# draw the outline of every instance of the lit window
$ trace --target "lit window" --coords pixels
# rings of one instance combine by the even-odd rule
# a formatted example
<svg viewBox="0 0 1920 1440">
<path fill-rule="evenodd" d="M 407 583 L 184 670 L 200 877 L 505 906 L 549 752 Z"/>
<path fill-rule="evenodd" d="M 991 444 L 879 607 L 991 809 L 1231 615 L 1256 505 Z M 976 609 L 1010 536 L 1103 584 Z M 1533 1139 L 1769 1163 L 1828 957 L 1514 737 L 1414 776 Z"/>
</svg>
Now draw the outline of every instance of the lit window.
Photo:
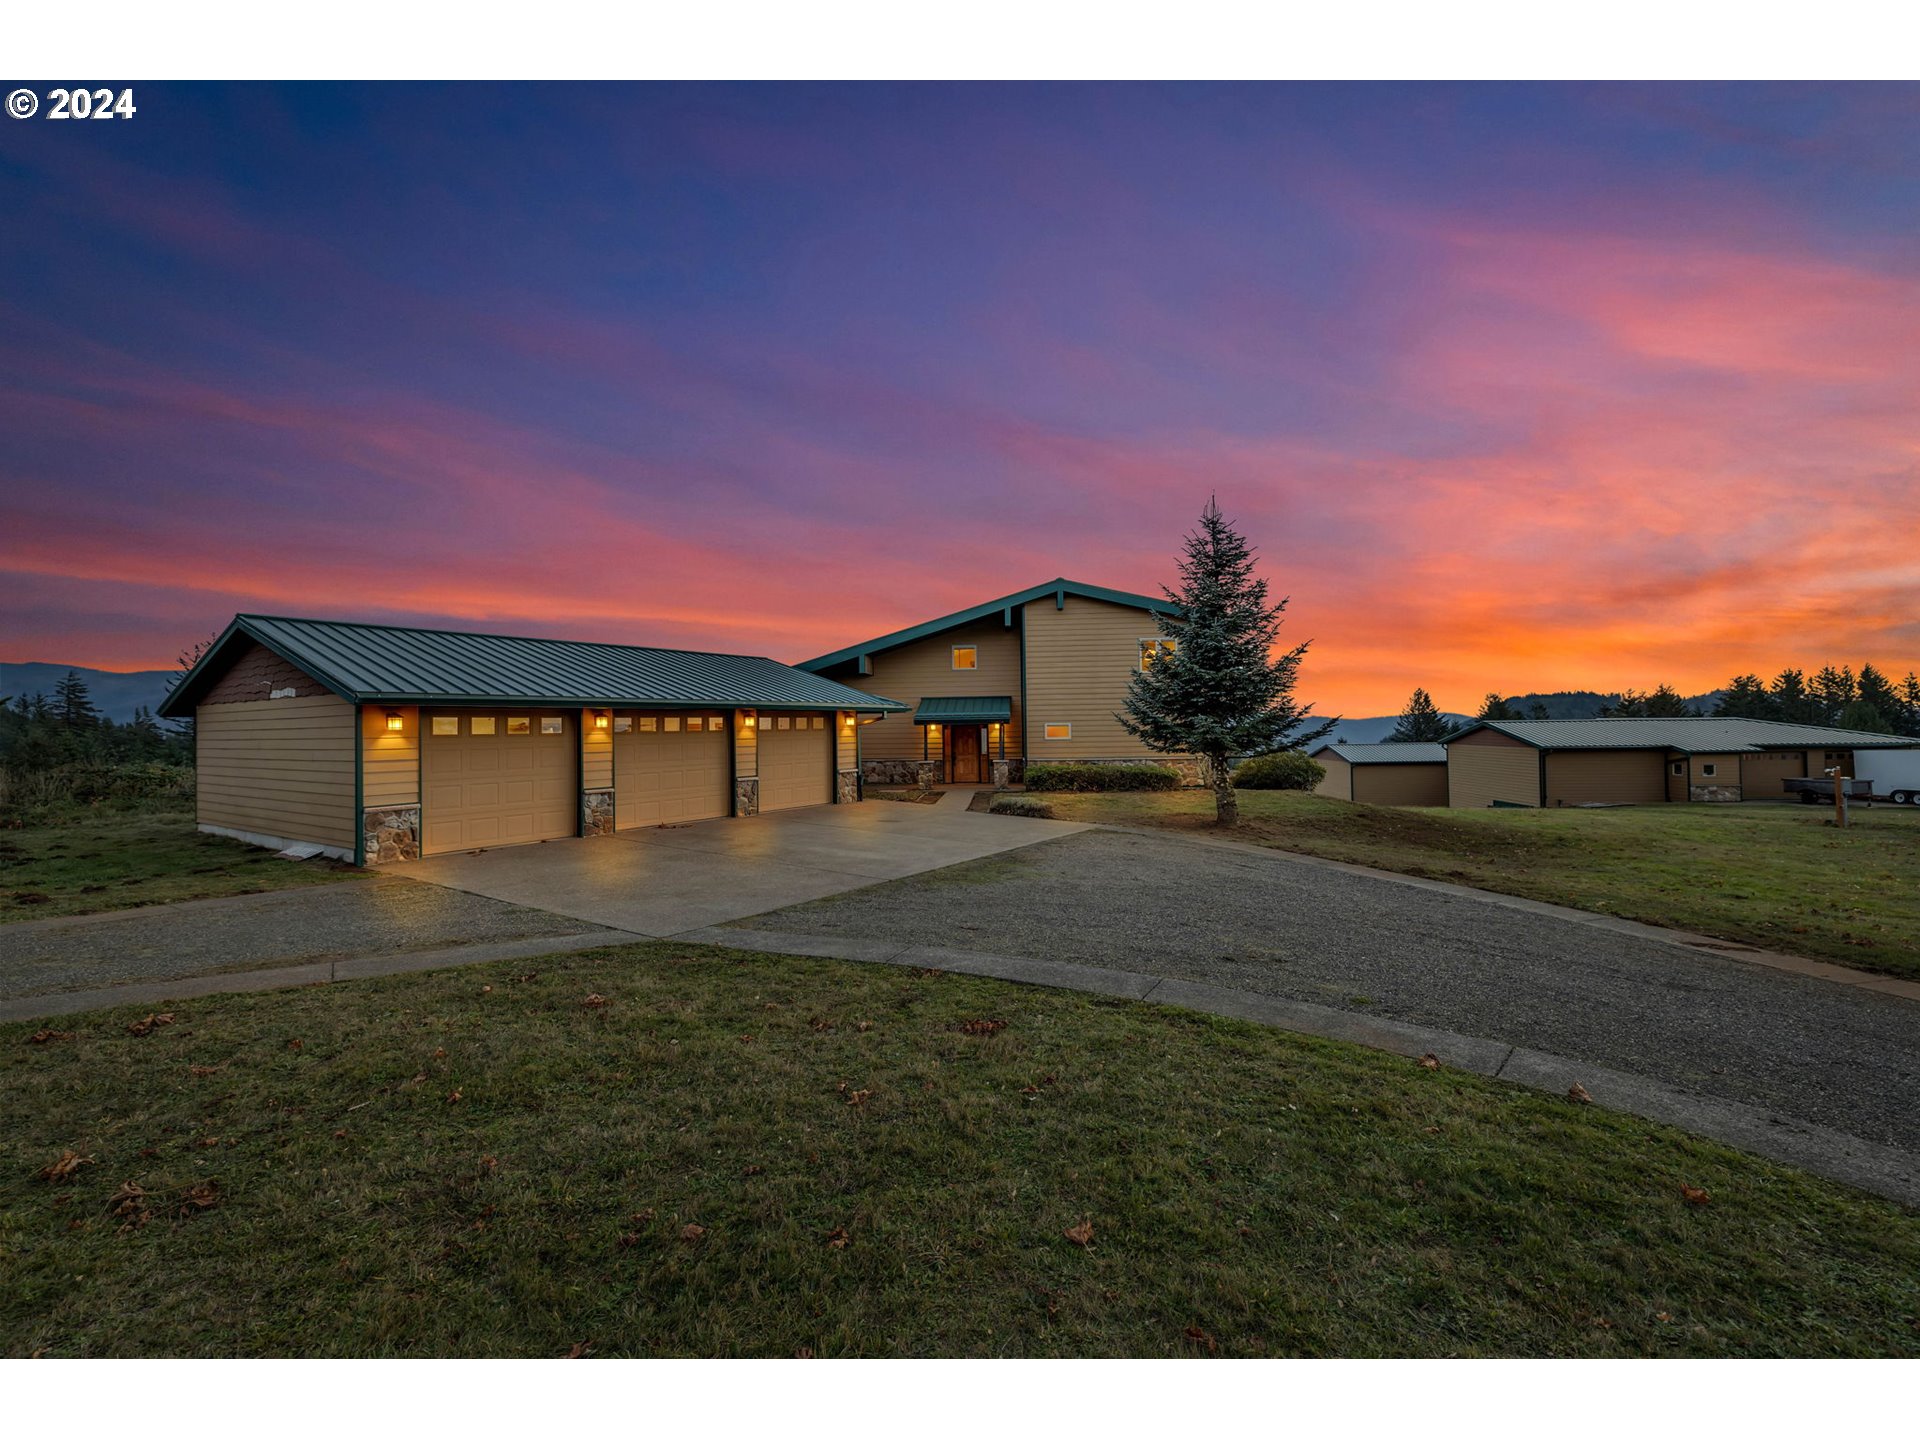
<svg viewBox="0 0 1920 1440">
<path fill-rule="evenodd" d="M 547 716 L 541 718 L 541 734 L 554 735 L 564 733 L 563 717 L 555 716 Z"/>
<path fill-rule="evenodd" d="M 616 715 L 613 720 L 613 729 L 615 734 L 631 733 L 633 727 L 632 716 Z"/>
<path fill-rule="evenodd" d="M 470 734 L 478 736 L 483 735 L 491 736 L 496 734 L 497 717 L 490 715 L 477 715 L 470 718 Z"/>
<path fill-rule="evenodd" d="M 824 722 L 823 717 L 816 715 L 811 718 L 811 723 L 810 728 L 817 730 L 824 728 Z"/>
<path fill-rule="evenodd" d="M 1066 740 L 1071 738 L 1071 723 L 1052 722 L 1044 724 L 1043 731 L 1043 738 L 1047 740 Z"/>
<path fill-rule="evenodd" d="M 686 729 L 691 732 L 703 731 L 705 727 L 705 719 L 701 716 L 688 716 L 685 722 Z"/>
<path fill-rule="evenodd" d="M 671 715 L 664 717 L 663 727 L 665 732 L 672 733 L 681 731 L 681 717 Z"/>
<path fill-rule="evenodd" d="M 520 716 L 508 716 L 507 721 L 507 727 L 506 734 L 511 735 L 528 735 L 532 733 L 530 717 Z"/>
<path fill-rule="evenodd" d="M 978 661 L 977 646 L 952 646 L 952 668 L 956 670 L 973 670 L 977 668 Z"/>
<path fill-rule="evenodd" d="M 431 724 L 431 733 L 436 736 L 453 736 L 459 734 L 459 717 L 437 715 L 432 717 Z"/>
<path fill-rule="evenodd" d="M 658 721 L 656 716 L 647 715 L 639 717 L 639 729 L 643 732 L 653 732 L 657 730 Z"/>
<path fill-rule="evenodd" d="M 1161 657 L 1171 655 L 1177 651 L 1178 642 L 1172 639 L 1158 638 L 1142 638 L 1139 642 L 1139 668 L 1146 669 Z"/>
<path fill-rule="evenodd" d="M 785 730 L 791 728 L 791 717 L 785 715 L 777 716 L 775 723 L 778 730 Z"/>
</svg>

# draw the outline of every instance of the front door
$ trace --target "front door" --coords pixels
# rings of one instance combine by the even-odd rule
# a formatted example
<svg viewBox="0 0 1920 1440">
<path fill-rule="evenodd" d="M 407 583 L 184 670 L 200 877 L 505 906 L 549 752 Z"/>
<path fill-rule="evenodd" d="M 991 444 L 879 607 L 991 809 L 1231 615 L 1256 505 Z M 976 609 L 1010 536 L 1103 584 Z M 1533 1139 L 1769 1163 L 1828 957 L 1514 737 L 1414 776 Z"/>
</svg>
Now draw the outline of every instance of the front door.
<svg viewBox="0 0 1920 1440">
<path fill-rule="evenodd" d="M 949 783 L 979 783 L 983 782 L 981 735 L 980 726 L 952 726 L 946 731 L 949 750 Z"/>
</svg>

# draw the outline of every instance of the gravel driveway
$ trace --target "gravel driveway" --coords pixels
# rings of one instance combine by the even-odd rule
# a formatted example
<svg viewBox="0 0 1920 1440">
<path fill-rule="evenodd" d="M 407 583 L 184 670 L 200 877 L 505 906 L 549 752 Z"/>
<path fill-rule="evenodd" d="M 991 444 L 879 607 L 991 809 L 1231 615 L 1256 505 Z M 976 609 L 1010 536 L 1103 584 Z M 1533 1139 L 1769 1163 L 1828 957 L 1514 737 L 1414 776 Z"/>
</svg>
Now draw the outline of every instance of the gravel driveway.
<svg viewBox="0 0 1920 1440">
<path fill-rule="evenodd" d="M 0 926 L 0 999 L 226 971 L 296 965 L 307 961 L 386 954 L 540 936 L 575 934 L 599 928 L 564 916 L 396 878 L 375 878 L 330 885 Z"/>
<path fill-rule="evenodd" d="M 1359 1011 L 1533 1048 L 1660 1080 L 1700 1094 L 1767 1108 L 1884 1144 L 1920 1152 L 1920 1003 L 1754 966 L 1574 921 L 1308 863 L 1283 854 L 1112 831 L 1093 831 L 1000 856 L 755 917 L 738 926 L 947 946 L 1013 956 L 1074 961 L 1219 984 Z"/>
</svg>

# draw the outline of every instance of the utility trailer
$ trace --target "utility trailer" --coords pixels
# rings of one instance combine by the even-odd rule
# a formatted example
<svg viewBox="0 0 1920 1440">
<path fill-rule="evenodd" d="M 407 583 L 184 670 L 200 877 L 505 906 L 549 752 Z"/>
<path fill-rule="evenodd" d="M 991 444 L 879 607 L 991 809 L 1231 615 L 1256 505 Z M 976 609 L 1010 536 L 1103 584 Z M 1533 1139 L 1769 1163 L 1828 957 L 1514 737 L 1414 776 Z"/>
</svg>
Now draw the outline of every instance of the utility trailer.
<svg viewBox="0 0 1920 1440">
<path fill-rule="evenodd" d="M 1807 804 L 1825 803 L 1831 805 L 1835 800 L 1834 778 L 1784 778 L 1781 783 L 1789 794 L 1797 794 L 1801 802 Z M 1863 779 L 1847 779 L 1845 795 L 1848 800 L 1872 801 L 1875 797 L 1871 781 Z"/>
<path fill-rule="evenodd" d="M 1854 759 L 1857 777 L 1868 782 L 1875 798 L 1885 797 L 1894 803 L 1920 806 L 1920 747 L 1907 749 L 1861 750 L 1855 753 Z"/>
</svg>

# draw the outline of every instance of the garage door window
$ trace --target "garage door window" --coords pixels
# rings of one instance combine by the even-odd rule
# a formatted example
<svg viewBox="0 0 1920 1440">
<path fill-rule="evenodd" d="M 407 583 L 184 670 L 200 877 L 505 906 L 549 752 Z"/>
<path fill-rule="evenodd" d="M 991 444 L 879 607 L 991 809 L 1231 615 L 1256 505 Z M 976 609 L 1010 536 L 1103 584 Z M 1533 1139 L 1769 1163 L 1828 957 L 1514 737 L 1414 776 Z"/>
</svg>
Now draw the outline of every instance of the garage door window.
<svg viewBox="0 0 1920 1440">
<path fill-rule="evenodd" d="M 441 716 L 437 715 L 431 718 L 431 733 L 436 736 L 446 736 L 459 735 L 459 716 Z"/>
<path fill-rule="evenodd" d="M 614 720 L 614 732 L 618 734 L 631 733 L 633 726 L 632 716 L 616 716 Z"/>
<path fill-rule="evenodd" d="M 495 716 L 489 715 L 478 715 L 470 717 L 470 733 L 477 736 L 491 736 L 497 734 L 497 721 Z"/>
<path fill-rule="evenodd" d="M 556 735 L 563 733 L 563 717 L 550 716 L 541 718 L 541 734 Z"/>
<path fill-rule="evenodd" d="M 506 733 L 511 736 L 516 735 L 528 735 L 532 734 L 530 717 L 520 716 L 508 716 L 507 721 Z"/>
<path fill-rule="evenodd" d="M 691 716 L 686 718 L 686 727 L 688 731 L 693 732 L 703 731 L 705 727 L 704 717 L 698 716 Z"/>
<path fill-rule="evenodd" d="M 665 716 L 664 721 L 664 731 L 671 733 L 680 732 L 681 726 L 680 716 Z"/>
</svg>

